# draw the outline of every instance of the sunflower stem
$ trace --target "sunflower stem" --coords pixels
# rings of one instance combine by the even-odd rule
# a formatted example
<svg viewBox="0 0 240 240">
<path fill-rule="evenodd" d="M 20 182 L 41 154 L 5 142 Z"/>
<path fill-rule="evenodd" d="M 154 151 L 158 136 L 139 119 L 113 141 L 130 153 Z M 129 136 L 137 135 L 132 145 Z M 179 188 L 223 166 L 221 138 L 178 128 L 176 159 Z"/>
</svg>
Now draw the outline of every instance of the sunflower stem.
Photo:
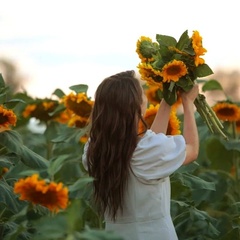
<svg viewBox="0 0 240 240">
<path fill-rule="evenodd" d="M 212 127 L 205 111 L 204 112 L 204 107 L 203 107 L 199 98 L 197 98 L 194 103 L 196 107 L 197 111 L 200 115 L 203 120 L 207 125 L 211 133 L 214 133 L 214 131 Z"/>
<path fill-rule="evenodd" d="M 233 161 L 235 166 L 236 172 L 235 177 L 236 175 L 236 180 L 239 180 L 239 157 L 237 153 L 236 154 L 236 150 L 233 150 Z M 232 130 L 232 135 L 233 139 L 237 140 L 238 139 L 237 135 L 236 126 L 236 122 L 232 122 L 231 124 Z"/>
<path fill-rule="evenodd" d="M 224 133 L 222 130 L 223 129 L 223 125 L 222 124 L 218 118 L 215 113 L 206 101 L 205 96 L 201 94 L 199 94 L 195 100 L 194 103 L 198 112 L 208 127 L 211 133 L 215 134 L 219 134 L 226 140 L 228 140 L 228 138 Z"/>
</svg>

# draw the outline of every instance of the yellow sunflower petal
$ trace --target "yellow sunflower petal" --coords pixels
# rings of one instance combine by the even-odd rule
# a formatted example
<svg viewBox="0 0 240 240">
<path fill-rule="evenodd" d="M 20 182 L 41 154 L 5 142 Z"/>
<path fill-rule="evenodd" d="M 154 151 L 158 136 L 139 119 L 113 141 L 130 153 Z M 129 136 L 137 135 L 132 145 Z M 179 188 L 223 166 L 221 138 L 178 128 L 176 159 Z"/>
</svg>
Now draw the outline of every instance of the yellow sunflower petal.
<svg viewBox="0 0 240 240">
<path fill-rule="evenodd" d="M 1 104 L 0 106 L 0 127 L 7 128 L 9 128 L 9 126 L 15 126 L 17 121 L 17 118 L 15 114 L 12 110 L 4 108 Z"/>
<path fill-rule="evenodd" d="M 202 64 L 206 62 L 205 61 L 202 57 L 201 59 L 200 56 L 205 54 L 207 51 L 204 47 L 203 49 L 202 42 L 202 37 L 200 35 L 198 31 L 193 31 L 193 34 L 191 38 L 192 38 L 192 46 L 194 50 L 195 54 L 195 58 L 194 56 L 195 61 L 195 65 L 197 66 Z"/>
</svg>

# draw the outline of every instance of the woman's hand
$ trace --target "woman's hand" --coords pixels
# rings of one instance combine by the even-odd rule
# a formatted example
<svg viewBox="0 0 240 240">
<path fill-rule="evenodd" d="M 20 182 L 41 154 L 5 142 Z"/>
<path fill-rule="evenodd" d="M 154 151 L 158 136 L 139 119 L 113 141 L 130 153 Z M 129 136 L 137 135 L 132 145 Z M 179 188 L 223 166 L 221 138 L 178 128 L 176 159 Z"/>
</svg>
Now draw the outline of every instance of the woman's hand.
<svg viewBox="0 0 240 240">
<path fill-rule="evenodd" d="M 195 84 L 192 89 L 187 92 L 182 91 L 180 94 L 182 99 L 183 103 L 186 101 L 194 102 L 194 101 L 198 95 L 199 93 L 199 86 L 196 84 Z"/>
</svg>

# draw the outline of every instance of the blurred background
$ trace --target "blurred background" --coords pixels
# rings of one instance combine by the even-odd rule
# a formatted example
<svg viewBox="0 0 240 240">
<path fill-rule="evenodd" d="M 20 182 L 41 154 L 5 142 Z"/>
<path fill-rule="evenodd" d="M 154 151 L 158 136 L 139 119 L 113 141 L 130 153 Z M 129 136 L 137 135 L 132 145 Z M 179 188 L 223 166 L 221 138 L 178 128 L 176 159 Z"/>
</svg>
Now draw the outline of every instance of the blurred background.
<svg viewBox="0 0 240 240">
<path fill-rule="evenodd" d="M 86 1 L 74 0 L 33 0 L 10 0 L 6 1 L 0 0 L 0 71 L 8 85 L 15 91 L 27 91 L 30 96 L 42 98 L 51 96 L 55 89 L 59 88 L 68 94 L 70 85 L 85 84 L 89 86 L 88 95 L 93 97 L 97 85 L 106 77 L 117 72 L 136 68 L 139 62 L 136 51 L 136 43 L 140 36 L 146 36 L 155 40 L 155 34 L 160 34 L 174 36 L 177 40 L 186 29 L 191 37 L 193 30 L 198 30 L 203 39 L 203 45 L 207 50 L 204 59 L 215 73 L 209 77 L 219 80 L 227 93 L 235 100 L 239 100 L 240 58 L 239 35 L 236 29 L 236 25 L 240 20 L 240 16 L 236 1 L 213 1 L 205 0 L 195 2 L 191 0 L 172 0 L 168 1 L 152 0 L 146 1 L 140 0 L 136 1 L 126 0 L 119 1 L 109 0 L 90 0 Z"/>
</svg>

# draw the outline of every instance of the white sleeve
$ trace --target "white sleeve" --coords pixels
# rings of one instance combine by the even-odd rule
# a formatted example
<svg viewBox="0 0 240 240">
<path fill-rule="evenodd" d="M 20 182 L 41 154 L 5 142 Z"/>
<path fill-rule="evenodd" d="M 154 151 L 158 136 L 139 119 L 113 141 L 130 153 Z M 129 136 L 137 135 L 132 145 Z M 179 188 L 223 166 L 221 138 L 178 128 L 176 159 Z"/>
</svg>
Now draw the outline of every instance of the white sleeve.
<svg viewBox="0 0 240 240">
<path fill-rule="evenodd" d="M 170 175 L 180 167 L 184 161 L 186 156 L 186 145 L 184 137 L 181 135 L 168 136 L 161 133 L 157 134 L 148 129 L 146 135 L 141 139 L 136 148 L 134 152 L 131 164 L 133 172 L 137 177 L 147 181 L 152 180 L 157 180 L 166 177 Z"/>
</svg>

